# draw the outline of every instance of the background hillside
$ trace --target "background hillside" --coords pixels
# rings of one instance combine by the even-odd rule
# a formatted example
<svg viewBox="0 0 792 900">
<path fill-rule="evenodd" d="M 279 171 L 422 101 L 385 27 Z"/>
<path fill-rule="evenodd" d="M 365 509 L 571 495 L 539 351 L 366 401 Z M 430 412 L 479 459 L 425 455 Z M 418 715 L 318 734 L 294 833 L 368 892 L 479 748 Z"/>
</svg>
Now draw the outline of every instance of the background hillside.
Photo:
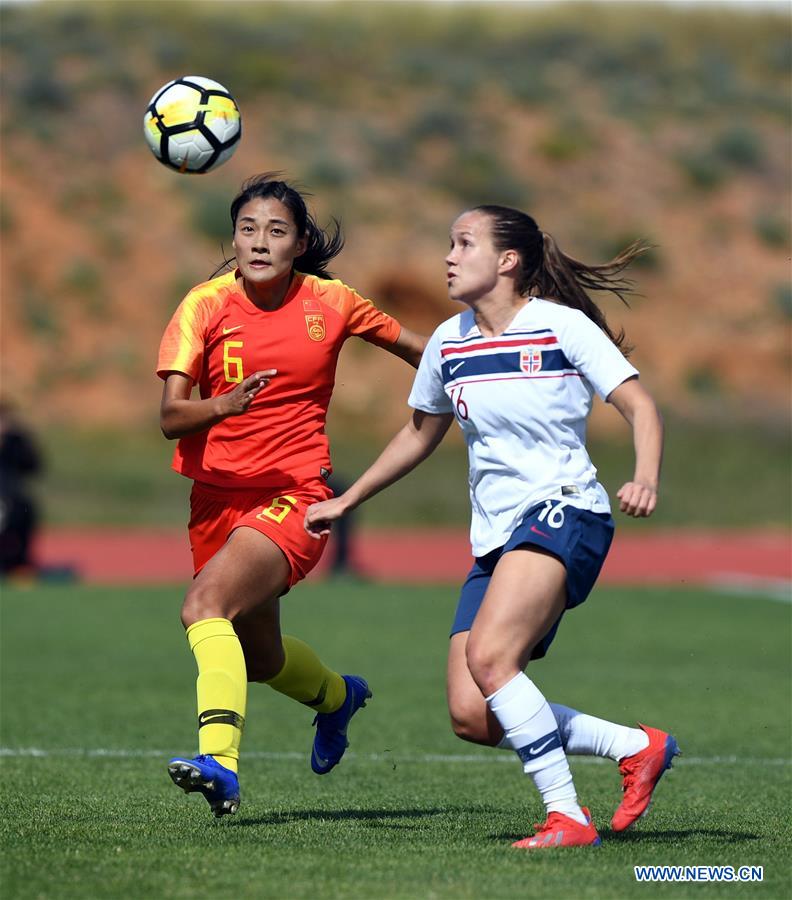
<svg viewBox="0 0 792 900">
<path fill-rule="evenodd" d="M 573 255 L 599 262 L 639 235 L 656 245 L 635 274 L 642 295 L 628 311 L 604 300 L 609 320 L 627 329 L 635 360 L 673 425 L 668 472 L 679 471 L 677 497 L 709 477 L 714 482 L 670 517 L 682 521 L 694 514 L 728 525 L 734 492 L 752 494 L 751 522 L 787 522 L 790 334 L 790 22 L 788 11 L 618 4 L 396 4 L 144 3 L 3 5 L 2 26 L 2 391 L 41 434 L 51 463 L 46 492 L 54 520 L 105 520 L 113 497 L 132 521 L 162 521 L 183 516 L 156 424 L 160 386 L 152 371 L 161 330 L 185 291 L 215 270 L 230 242 L 229 201 L 246 175 L 276 169 L 313 192 L 317 218 L 341 217 L 348 240 L 335 273 L 413 328 L 427 331 L 456 310 L 444 297 L 443 263 L 449 223 L 461 209 L 478 202 L 502 202 L 525 208 Z M 206 176 L 179 176 L 156 163 L 141 137 L 145 103 L 162 83 L 181 74 L 203 74 L 225 83 L 243 112 L 243 142 L 229 164 Z M 355 469 L 403 419 L 411 371 L 353 341 L 342 356 L 330 427 L 341 468 Z M 592 427 L 616 467 L 626 464 L 624 430 L 611 410 L 598 410 Z M 464 520 L 464 500 L 422 508 L 419 495 L 404 515 Z M 457 447 L 450 448 L 454 478 L 465 469 Z"/>
</svg>

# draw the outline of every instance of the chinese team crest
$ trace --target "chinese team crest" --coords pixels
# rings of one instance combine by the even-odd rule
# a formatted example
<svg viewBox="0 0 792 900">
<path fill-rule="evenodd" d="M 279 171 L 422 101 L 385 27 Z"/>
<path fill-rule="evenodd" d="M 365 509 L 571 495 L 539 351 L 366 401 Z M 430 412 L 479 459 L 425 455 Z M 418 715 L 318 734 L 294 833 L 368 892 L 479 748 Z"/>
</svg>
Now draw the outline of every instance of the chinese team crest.
<svg viewBox="0 0 792 900">
<path fill-rule="evenodd" d="M 542 355 L 541 350 L 535 347 L 528 347 L 521 350 L 520 355 L 520 369 L 528 374 L 532 374 L 540 371 L 542 367 Z"/>
<path fill-rule="evenodd" d="M 323 314 L 314 314 L 312 315 L 305 315 L 305 319 L 309 337 L 311 340 L 319 342 L 325 338 L 325 320 Z"/>
</svg>

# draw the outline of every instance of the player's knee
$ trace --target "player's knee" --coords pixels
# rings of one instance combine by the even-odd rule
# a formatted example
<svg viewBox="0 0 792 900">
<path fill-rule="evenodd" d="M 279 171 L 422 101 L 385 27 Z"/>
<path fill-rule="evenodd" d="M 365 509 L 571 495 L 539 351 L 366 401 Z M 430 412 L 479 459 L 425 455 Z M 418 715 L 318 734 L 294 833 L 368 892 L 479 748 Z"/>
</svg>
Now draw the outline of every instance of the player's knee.
<svg viewBox="0 0 792 900">
<path fill-rule="evenodd" d="M 493 742 L 488 732 L 486 719 L 482 720 L 480 711 L 457 707 L 449 709 L 452 730 L 457 737 L 467 742 L 491 746 Z"/>
<path fill-rule="evenodd" d="M 220 595 L 209 586 L 202 585 L 198 582 L 194 582 L 186 594 L 181 611 L 181 621 L 186 629 L 197 622 L 211 618 L 224 618 L 233 619 L 233 611 L 228 608 Z"/>
<path fill-rule="evenodd" d="M 484 696 L 494 693 L 503 684 L 508 667 L 504 665 L 504 661 L 498 654 L 495 647 L 483 641 L 474 641 L 471 636 L 466 649 L 466 657 L 467 665 L 472 677 Z"/>
</svg>

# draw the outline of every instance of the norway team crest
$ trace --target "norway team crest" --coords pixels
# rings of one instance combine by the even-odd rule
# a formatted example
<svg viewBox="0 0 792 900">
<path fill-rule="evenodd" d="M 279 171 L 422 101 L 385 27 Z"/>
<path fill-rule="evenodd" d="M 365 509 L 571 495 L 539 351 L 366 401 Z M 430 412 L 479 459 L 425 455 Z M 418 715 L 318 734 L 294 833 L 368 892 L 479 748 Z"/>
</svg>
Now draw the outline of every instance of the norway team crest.
<svg viewBox="0 0 792 900">
<path fill-rule="evenodd" d="M 520 366 L 521 370 L 529 374 L 533 374 L 539 372 L 542 367 L 542 354 L 540 349 L 533 347 L 528 347 L 521 350 L 520 355 Z"/>
<path fill-rule="evenodd" d="M 305 315 L 305 319 L 309 337 L 311 340 L 319 342 L 323 340 L 325 336 L 325 320 L 323 314 L 316 314 L 312 315 Z"/>
</svg>

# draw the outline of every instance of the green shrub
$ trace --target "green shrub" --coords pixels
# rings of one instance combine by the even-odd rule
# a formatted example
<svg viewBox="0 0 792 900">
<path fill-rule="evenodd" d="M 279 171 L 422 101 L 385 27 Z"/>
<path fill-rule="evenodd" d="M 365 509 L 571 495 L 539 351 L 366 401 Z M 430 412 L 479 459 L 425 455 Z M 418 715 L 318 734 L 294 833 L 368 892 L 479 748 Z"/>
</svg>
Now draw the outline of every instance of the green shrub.
<svg viewBox="0 0 792 900">
<path fill-rule="evenodd" d="M 95 292 L 101 284 L 101 276 L 97 268 L 90 261 L 83 259 L 76 259 L 64 276 L 64 287 L 68 290 L 87 295 Z"/>
<path fill-rule="evenodd" d="M 727 174 L 726 170 L 720 158 L 710 151 L 702 150 L 689 150 L 677 155 L 677 162 L 692 185 L 703 190 L 713 190 L 722 184 Z"/>
<path fill-rule="evenodd" d="M 195 287 L 198 282 L 181 273 L 172 280 L 168 288 L 163 294 L 163 310 L 169 318 L 176 309 L 178 305 L 191 290 Z"/>
<path fill-rule="evenodd" d="M 556 162 L 567 162 L 585 156 L 595 148 L 597 143 L 594 136 L 582 121 L 575 117 L 569 116 L 555 123 L 550 131 L 539 139 L 538 148 L 547 159 Z"/>
<path fill-rule="evenodd" d="M 175 32 L 159 32 L 153 39 L 151 49 L 158 68 L 164 71 L 181 71 L 189 58 L 189 48 L 185 37 Z"/>
<path fill-rule="evenodd" d="M 304 179 L 306 183 L 317 189 L 337 189 L 345 186 L 354 180 L 355 174 L 351 168 L 340 160 L 327 155 L 309 162 L 306 166 Z"/>
<path fill-rule="evenodd" d="M 790 240 L 790 226 L 789 217 L 776 212 L 765 211 L 757 216 L 754 223 L 754 230 L 759 239 L 765 244 L 770 247 L 776 248 L 789 246 Z"/>
<path fill-rule="evenodd" d="M 700 366 L 689 371 L 686 376 L 685 383 L 688 390 L 692 393 L 701 396 L 712 397 L 720 395 L 722 391 L 720 380 L 717 374 L 709 368 L 705 366 Z"/>
<path fill-rule="evenodd" d="M 25 119 L 31 123 L 41 122 L 47 113 L 54 113 L 66 111 L 71 104 L 71 97 L 62 79 L 59 78 L 50 63 L 42 61 L 42 64 L 34 64 L 29 67 L 18 90 L 17 107 L 25 111 Z"/>
<path fill-rule="evenodd" d="M 453 195 L 466 205 L 472 205 L 484 203 L 499 203 L 516 207 L 523 207 L 529 204 L 530 192 L 527 185 L 519 183 L 507 169 L 502 161 L 488 150 L 465 147 L 461 147 L 453 164 L 447 167 L 439 174 L 438 181 L 440 187 Z"/>
<path fill-rule="evenodd" d="M 101 378 L 104 372 L 105 363 L 96 357 L 92 356 L 74 360 L 64 365 L 60 371 L 60 378 L 64 381 L 69 381 L 81 384 L 90 384 Z"/>
<path fill-rule="evenodd" d="M 400 132 L 388 132 L 370 127 L 364 127 L 362 132 L 365 145 L 368 152 L 371 167 L 377 174 L 404 174 L 406 163 L 414 151 L 414 147 L 408 139 L 406 135 Z"/>
<path fill-rule="evenodd" d="M 56 341 L 61 337 L 62 329 L 60 318 L 60 307 L 48 297 L 33 288 L 29 288 L 25 292 L 21 304 L 21 317 L 28 330 L 36 337 L 51 341 Z"/>
<path fill-rule="evenodd" d="M 14 230 L 16 224 L 16 220 L 9 200 L 6 198 L 0 201 L 0 233 L 7 235 Z"/>
<path fill-rule="evenodd" d="M 195 231 L 212 241 L 230 246 L 232 238 L 232 225 L 229 211 L 231 195 L 226 189 L 213 187 L 205 190 L 194 190 L 190 192 L 190 196 L 192 207 L 192 220 Z M 193 187 L 193 181 L 197 176 L 188 177 L 191 183 L 187 187 Z"/>
<path fill-rule="evenodd" d="M 139 376 L 141 371 L 141 347 L 133 341 L 119 341 L 112 349 L 112 366 L 126 376 L 131 378 Z"/>
<path fill-rule="evenodd" d="M 118 184 L 108 179 L 96 177 L 93 173 L 89 176 L 80 177 L 69 184 L 58 197 L 58 205 L 61 210 L 74 214 L 77 210 L 80 214 L 98 217 L 104 223 L 108 215 L 116 214 L 127 206 L 127 196 L 121 189 Z"/>
<path fill-rule="evenodd" d="M 775 286 L 772 290 L 771 295 L 772 306 L 778 311 L 787 319 L 792 319 L 792 284 L 785 282 Z"/>
<path fill-rule="evenodd" d="M 437 102 L 426 106 L 415 118 L 409 127 L 408 132 L 409 140 L 419 142 L 426 139 L 438 137 L 453 141 L 462 141 L 466 139 L 468 128 L 468 117 L 459 109 L 450 107 L 444 103 Z"/>
<path fill-rule="evenodd" d="M 762 60 L 771 72 L 777 73 L 783 77 L 784 81 L 788 81 L 789 72 L 792 68 L 792 39 L 788 34 L 780 35 L 775 39 L 767 42 L 762 46 L 756 48 L 761 54 Z"/>
<path fill-rule="evenodd" d="M 63 286 L 66 292 L 75 295 L 80 299 L 82 308 L 91 319 L 103 320 L 107 313 L 109 297 L 103 281 L 101 269 L 88 259 L 77 259 L 71 266 L 64 275 Z M 122 242 L 117 239 L 112 242 L 116 256 L 122 246 Z M 108 232 L 103 231 L 101 236 L 106 237 Z M 109 251 L 110 247 L 105 247 L 105 252 Z"/>
<path fill-rule="evenodd" d="M 755 169 L 759 168 L 764 159 L 764 150 L 761 138 L 756 130 L 745 124 L 736 124 L 721 132 L 715 140 L 713 150 L 717 157 L 724 162 L 738 168 L 745 169 Z"/>
</svg>

